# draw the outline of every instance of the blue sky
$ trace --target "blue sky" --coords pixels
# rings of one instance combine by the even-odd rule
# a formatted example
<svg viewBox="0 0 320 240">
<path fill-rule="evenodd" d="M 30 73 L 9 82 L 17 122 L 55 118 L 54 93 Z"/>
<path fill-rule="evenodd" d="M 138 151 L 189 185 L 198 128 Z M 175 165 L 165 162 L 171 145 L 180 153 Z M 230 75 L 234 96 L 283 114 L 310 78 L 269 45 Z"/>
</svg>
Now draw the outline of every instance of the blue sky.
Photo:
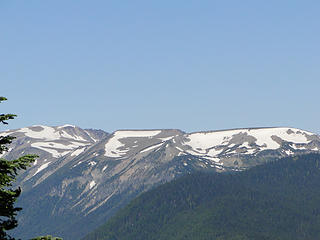
<svg viewBox="0 0 320 240">
<path fill-rule="evenodd" d="M 275 126 L 291 126 L 320 133 L 319 91 L 320 87 L 320 30 L 320 1 L 187 1 L 95 1 L 64 1 L 60 0 L 50 1 L 33 0 L 23 1 L 0 1 L 0 71 L 1 95 L 7 97 L 8 101 L 1 104 L 1 113 L 11 112 L 18 114 L 18 118 L 10 122 L 8 128 L 16 128 L 38 124 L 53 125 L 74 124 L 84 128 L 99 128 L 110 132 L 119 129 L 179 128 L 185 131 L 211 130 L 244 127 Z"/>
</svg>

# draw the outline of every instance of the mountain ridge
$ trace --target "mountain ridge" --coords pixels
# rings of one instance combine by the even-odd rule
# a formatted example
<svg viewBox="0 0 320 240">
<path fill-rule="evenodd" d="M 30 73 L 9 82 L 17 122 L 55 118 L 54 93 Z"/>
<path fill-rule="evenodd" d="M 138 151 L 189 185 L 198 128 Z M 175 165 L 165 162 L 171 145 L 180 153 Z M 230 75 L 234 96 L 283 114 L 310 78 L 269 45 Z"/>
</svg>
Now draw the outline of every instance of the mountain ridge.
<svg viewBox="0 0 320 240">
<path fill-rule="evenodd" d="M 77 238 L 95 228 L 97 219 L 105 221 L 119 209 L 140 193 L 183 175 L 199 170 L 216 172 L 239 171 L 282 157 L 320 151 L 320 137 L 316 134 L 296 128 L 245 128 L 229 130 L 186 133 L 178 129 L 119 130 L 110 134 L 103 131 L 83 129 L 75 126 L 60 126 L 50 127 L 42 125 L 7 131 L 0 134 L 11 134 L 16 137 L 9 150 L 3 157 L 10 159 L 29 153 L 39 154 L 40 158 L 28 169 L 19 176 L 17 183 L 23 190 L 20 203 L 24 210 L 19 219 L 20 226 L 16 231 L 17 235 L 23 237 L 33 237 L 40 230 L 48 229 L 50 234 L 64 237 L 65 240 Z M 33 210 L 39 213 L 35 216 L 27 207 L 31 205 L 35 206 Z M 65 226 L 58 223 L 64 221 L 69 222 Z M 45 205 L 46 211 L 42 210 Z"/>
</svg>

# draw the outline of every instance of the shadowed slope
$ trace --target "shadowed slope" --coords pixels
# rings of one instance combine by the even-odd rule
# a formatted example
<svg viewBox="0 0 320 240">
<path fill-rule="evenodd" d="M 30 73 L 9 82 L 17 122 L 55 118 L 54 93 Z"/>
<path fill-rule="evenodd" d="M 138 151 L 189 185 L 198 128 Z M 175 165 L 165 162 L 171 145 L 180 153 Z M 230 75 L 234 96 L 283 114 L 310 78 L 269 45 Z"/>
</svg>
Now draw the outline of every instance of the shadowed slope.
<svg viewBox="0 0 320 240">
<path fill-rule="evenodd" d="M 192 239 L 202 240 L 207 239 L 291 239 L 318 239 L 320 232 L 320 155 L 313 154 L 303 156 L 287 158 L 253 168 L 245 172 L 237 173 L 218 174 L 200 173 L 189 175 L 158 187 L 138 197 L 123 209 L 106 224 L 87 236 L 82 240 L 114 240 L 155 239 L 159 240 Z"/>
</svg>

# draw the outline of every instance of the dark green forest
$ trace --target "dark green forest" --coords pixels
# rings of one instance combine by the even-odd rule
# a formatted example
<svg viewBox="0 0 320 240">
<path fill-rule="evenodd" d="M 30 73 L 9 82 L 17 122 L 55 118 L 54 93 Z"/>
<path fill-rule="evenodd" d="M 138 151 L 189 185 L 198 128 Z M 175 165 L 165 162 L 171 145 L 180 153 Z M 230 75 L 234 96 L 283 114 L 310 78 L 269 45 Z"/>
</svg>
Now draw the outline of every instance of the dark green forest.
<svg viewBox="0 0 320 240">
<path fill-rule="evenodd" d="M 141 195 L 120 211 L 105 224 L 90 234 L 83 238 L 83 240 L 139 240 L 143 239 L 154 240 L 203 240 L 212 239 L 223 240 L 274 239 L 284 240 L 307 239 L 320 239 L 320 154 L 310 154 L 286 158 L 263 165 L 258 166 L 244 172 L 226 173 L 205 173 L 201 172 L 185 176 L 156 188 Z"/>
</svg>

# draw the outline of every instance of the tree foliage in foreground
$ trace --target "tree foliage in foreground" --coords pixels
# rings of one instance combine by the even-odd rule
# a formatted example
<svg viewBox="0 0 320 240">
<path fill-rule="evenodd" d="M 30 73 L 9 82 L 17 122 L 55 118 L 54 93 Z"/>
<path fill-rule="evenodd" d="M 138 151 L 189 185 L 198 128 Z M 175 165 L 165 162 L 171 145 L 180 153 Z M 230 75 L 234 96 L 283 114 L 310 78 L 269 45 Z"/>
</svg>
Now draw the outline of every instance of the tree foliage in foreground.
<svg viewBox="0 0 320 240">
<path fill-rule="evenodd" d="M 136 240 L 140 239 L 157 240 L 245 240 L 253 239 L 270 240 L 318 240 L 320 235 L 320 154 L 310 154 L 287 158 L 256 167 L 244 172 L 224 174 L 199 173 L 183 177 L 163 185 L 143 194 L 131 202 L 128 206 L 121 210 L 103 226 L 87 236 L 82 240 Z"/>
<path fill-rule="evenodd" d="M 7 234 L 7 231 L 12 229 L 17 226 L 17 222 L 16 218 L 17 212 L 21 210 L 21 208 L 15 207 L 14 204 L 19 196 L 21 192 L 20 188 L 13 189 L 12 186 L 13 182 L 15 181 L 18 174 L 19 170 L 24 170 L 34 161 L 37 156 L 35 155 L 26 155 L 10 161 L 0 157 L 0 240 L 13 240 L 14 238 Z M 0 136 L 0 156 L 8 150 L 8 146 L 12 141 L 15 137 L 7 136 Z M 3 124 L 8 124 L 7 121 L 13 119 L 17 116 L 13 114 L 0 114 L 0 122 Z M 6 98 L 0 96 L 0 102 L 7 100 Z"/>
</svg>

